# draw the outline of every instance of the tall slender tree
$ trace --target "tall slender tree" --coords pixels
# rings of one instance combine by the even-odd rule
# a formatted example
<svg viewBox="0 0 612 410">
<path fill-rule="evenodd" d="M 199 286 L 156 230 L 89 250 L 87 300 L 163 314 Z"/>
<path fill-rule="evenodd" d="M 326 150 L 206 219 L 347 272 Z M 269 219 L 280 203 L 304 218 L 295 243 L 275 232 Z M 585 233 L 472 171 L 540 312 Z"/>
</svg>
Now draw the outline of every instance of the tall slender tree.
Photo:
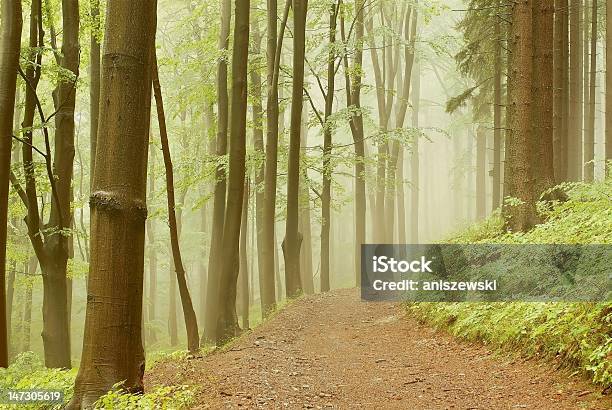
<svg viewBox="0 0 612 410">
<path fill-rule="evenodd" d="M 226 342 L 238 334 L 239 329 L 236 312 L 237 279 L 239 272 L 239 248 L 245 178 L 247 95 L 247 75 L 249 36 L 250 0 L 235 0 L 235 24 L 233 40 L 232 63 L 232 87 L 230 145 L 229 158 L 228 192 L 223 235 L 221 273 L 218 291 L 220 298 L 219 313 L 217 321 L 217 345 Z"/>
<path fill-rule="evenodd" d="M 568 156 L 567 152 L 568 134 L 568 105 L 569 87 L 568 80 L 569 76 L 568 53 L 569 36 L 568 27 L 568 0 L 555 0 L 554 27 L 554 72 L 553 76 L 554 88 L 554 127 L 553 144 L 554 176 L 556 181 L 565 181 L 567 177 L 567 160 Z"/>
<path fill-rule="evenodd" d="M 302 236 L 298 231 L 298 215 L 300 152 L 301 121 L 303 102 L 304 71 L 306 23 L 308 0 L 293 0 L 293 71 L 289 146 L 287 192 L 287 211 L 285 237 L 283 241 L 283 248 L 285 263 L 286 296 L 291 297 L 297 296 L 301 292 L 300 269 L 299 259 Z"/>
<path fill-rule="evenodd" d="M 276 307 L 276 297 L 280 296 L 275 290 L 275 257 L 277 250 L 275 238 L 277 174 L 279 127 L 279 79 L 281 54 L 285 29 L 292 0 L 287 0 L 280 29 L 278 27 L 278 0 L 267 0 L 267 71 L 266 132 L 267 136 L 266 143 L 266 152 L 264 176 L 264 204 L 262 212 L 262 271 L 260 275 L 260 291 L 262 315 L 266 316 Z"/>
<path fill-rule="evenodd" d="M 361 112 L 361 88 L 363 72 L 362 68 L 363 60 L 364 16 L 365 0 L 355 0 L 355 36 L 355 49 L 353 53 L 352 66 L 349 66 L 348 52 L 344 52 L 343 59 L 347 108 L 352 108 L 349 123 L 354 144 L 355 156 L 355 247 L 355 282 L 358 287 L 361 281 L 361 246 L 366 240 L 366 208 L 365 153 L 363 118 Z M 347 38 L 344 14 L 342 12 L 340 28 L 343 44 L 347 43 Z"/>
<path fill-rule="evenodd" d="M 568 169 L 567 174 L 567 178 L 572 181 L 579 181 L 582 177 L 582 137 L 583 115 L 582 105 L 583 93 L 583 42 L 582 19 L 582 0 L 570 0 L 570 49 L 569 94 L 570 107 L 569 109 L 568 138 L 567 153 L 568 157 L 567 162 Z"/>
<path fill-rule="evenodd" d="M 512 7 L 512 24 L 510 38 L 510 45 L 512 56 L 510 63 L 510 78 L 509 99 L 512 110 L 509 117 L 510 136 L 507 140 L 506 159 L 508 166 L 508 195 L 517 199 L 517 202 L 505 206 L 504 211 L 508 228 L 514 231 L 525 231 L 531 228 L 536 222 L 535 202 L 533 189 L 531 160 L 533 153 L 533 142 L 531 138 L 532 126 L 532 88 L 533 68 L 532 64 L 533 48 L 533 0 L 522 0 L 514 3 Z"/>
<path fill-rule="evenodd" d="M 147 341 L 153 343 L 157 342 L 157 336 L 154 324 L 156 320 L 157 300 L 157 268 L 158 262 L 156 244 L 156 232 L 154 218 L 148 218 L 146 224 L 146 229 L 148 245 L 149 276 L 148 314 L 148 320 L 150 328 Z M 155 193 L 155 166 L 157 149 L 153 146 L 150 150 L 148 178 L 148 203 L 151 207 Z"/>
<path fill-rule="evenodd" d="M 534 145 L 533 176 L 535 183 L 535 200 L 544 191 L 554 186 L 553 135 L 554 107 L 553 78 L 550 74 L 553 70 L 553 58 L 554 40 L 553 36 L 554 20 L 554 0 L 540 0 L 533 2 L 533 59 L 532 63 L 533 69 L 532 87 L 533 115 L 532 120 Z"/>
<path fill-rule="evenodd" d="M 321 276 L 321 292 L 326 292 L 330 290 L 330 237 L 331 215 L 331 197 L 332 165 L 331 161 L 332 149 L 332 125 L 329 121 L 333 111 L 333 107 L 335 91 L 336 54 L 335 49 L 338 11 L 339 7 L 335 2 L 330 4 L 329 15 L 329 48 L 327 66 L 327 88 L 324 96 L 325 100 L 325 105 L 323 131 L 324 138 L 323 149 L 323 180 L 321 196 L 321 239 L 320 244 Z"/>
<path fill-rule="evenodd" d="M 188 341 L 188 350 L 192 353 L 199 351 L 199 336 L 197 320 L 190 293 L 187 285 L 186 274 L 180 250 L 175 198 L 174 173 L 168 139 L 162 93 L 158 71 L 157 59 L 154 50 L 153 54 L 152 80 L 160 132 L 160 136 L 166 176 L 166 183 L 170 236 L 172 258 L 178 284 Z"/>
<path fill-rule="evenodd" d="M 605 103 L 605 160 L 608 161 L 612 160 L 612 3 L 606 1 L 606 63 L 605 88 L 606 92 Z M 606 173 L 609 174 L 609 170 L 606 162 Z"/>
<path fill-rule="evenodd" d="M 492 210 L 497 209 L 501 204 L 501 162 L 502 140 L 502 86 L 503 66 L 502 55 L 503 43 L 501 22 L 503 17 L 497 12 L 494 17 L 494 41 L 495 43 L 494 48 L 495 52 L 494 59 L 494 90 L 493 123 L 493 153 L 492 176 Z M 496 6 L 501 8 L 501 0 L 496 0 Z"/>
<path fill-rule="evenodd" d="M 96 400 L 118 383 L 128 392 L 142 392 L 145 364 L 141 335 L 146 205 L 146 181 L 150 115 L 152 54 L 156 24 L 156 1 L 138 0 L 127 2 L 120 0 L 109 0 L 107 4 L 106 26 L 101 75 L 101 95 L 99 141 L 96 152 L 97 162 L 93 192 L 90 200 L 92 223 L 91 265 L 88 281 L 88 295 L 82 356 L 73 396 L 68 408 L 91 408 Z M 109 322 L 122 326 L 108 326 Z"/>
<path fill-rule="evenodd" d="M 211 242 L 210 247 L 208 270 L 206 301 L 206 314 L 204 318 L 204 328 L 202 338 L 202 344 L 209 343 L 216 343 L 217 318 L 219 307 L 219 301 L 218 294 L 221 262 L 220 257 L 224 227 L 223 227 L 226 204 L 226 193 L 227 187 L 225 166 L 220 162 L 217 166 L 215 173 L 215 183 L 213 208 Z M 217 157 L 226 156 L 227 150 L 229 115 L 228 66 L 226 58 L 222 55 L 218 58 L 217 69 L 217 99 L 218 113 L 216 147 Z M 218 49 L 220 53 L 226 53 L 229 48 L 230 25 L 231 19 L 231 0 L 221 0 L 220 4 L 221 10 L 221 25 L 218 40 Z"/>
<path fill-rule="evenodd" d="M 598 29 L 598 0 L 591 0 L 592 10 L 591 20 L 590 53 L 590 70 L 588 78 L 589 89 L 588 90 L 588 101 L 587 116 L 585 126 L 585 132 L 583 148 L 584 156 L 583 162 L 584 164 L 584 180 L 587 182 L 593 182 L 595 165 L 594 167 L 595 133 L 596 85 L 597 77 L 597 51 Z"/>
<path fill-rule="evenodd" d="M 6 289 L 5 285 L 6 269 L 6 250 L 9 182 L 12 146 L 14 108 L 16 91 L 17 69 L 19 62 L 20 46 L 22 25 L 21 0 L 2 0 L 0 7 L 0 20 L 1 24 L 0 33 L 0 367 L 8 367 L 8 335 L 6 315 Z"/>
<path fill-rule="evenodd" d="M 90 83 L 90 190 L 93 180 L 93 176 L 95 168 L 95 155 L 97 139 L 99 112 L 100 82 L 100 55 L 101 49 L 99 35 L 100 37 L 100 0 L 90 0 L 91 31 L 90 34 L 90 63 L 89 67 Z"/>
</svg>

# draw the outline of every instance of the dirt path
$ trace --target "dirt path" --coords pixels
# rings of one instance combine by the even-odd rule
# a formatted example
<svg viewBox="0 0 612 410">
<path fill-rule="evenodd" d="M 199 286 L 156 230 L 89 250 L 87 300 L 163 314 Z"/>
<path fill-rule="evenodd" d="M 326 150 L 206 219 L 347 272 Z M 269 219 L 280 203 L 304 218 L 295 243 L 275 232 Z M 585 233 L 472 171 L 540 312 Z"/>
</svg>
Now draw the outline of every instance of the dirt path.
<svg viewBox="0 0 612 410">
<path fill-rule="evenodd" d="M 197 408 L 306 408 L 423 409 L 612 409 L 610 398 L 602 398 L 597 388 L 534 361 L 519 361 L 493 355 L 485 347 L 466 344 L 419 324 L 405 314 L 401 307 L 393 304 L 361 302 L 355 290 L 342 290 L 301 299 L 258 328 L 238 340 L 226 350 L 204 357 L 160 364 L 147 377 L 146 384 L 186 384 L 199 386 Z"/>
</svg>

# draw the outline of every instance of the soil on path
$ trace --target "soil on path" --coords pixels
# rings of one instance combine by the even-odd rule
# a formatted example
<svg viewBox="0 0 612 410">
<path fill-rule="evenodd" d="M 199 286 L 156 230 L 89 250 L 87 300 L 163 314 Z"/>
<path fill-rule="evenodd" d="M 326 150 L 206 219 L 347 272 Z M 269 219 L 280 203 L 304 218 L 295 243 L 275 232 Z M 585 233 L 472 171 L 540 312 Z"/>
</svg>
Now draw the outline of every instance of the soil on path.
<svg viewBox="0 0 612 410">
<path fill-rule="evenodd" d="M 324 294 L 299 299 L 254 330 L 244 335 L 229 346 L 205 357 L 162 362 L 146 375 L 146 386 L 184 384 L 196 386 L 198 393 L 194 408 L 293 408 L 444 409 L 612 409 L 611 397 L 602 397 L 598 388 L 537 361 L 526 361 L 495 355 L 482 345 L 467 344 L 419 323 L 411 317 L 398 304 L 362 302 L 355 290 L 340 290 Z"/>
</svg>

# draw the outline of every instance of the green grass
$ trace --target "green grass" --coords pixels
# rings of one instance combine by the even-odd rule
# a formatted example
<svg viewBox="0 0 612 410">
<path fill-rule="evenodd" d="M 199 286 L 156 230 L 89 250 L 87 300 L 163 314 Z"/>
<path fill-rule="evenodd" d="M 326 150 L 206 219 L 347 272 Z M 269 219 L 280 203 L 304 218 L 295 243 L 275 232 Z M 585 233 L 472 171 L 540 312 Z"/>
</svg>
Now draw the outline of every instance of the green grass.
<svg viewBox="0 0 612 410">
<path fill-rule="evenodd" d="M 408 309 L 419 319 L 467 340 L 485 343 L 505 351 L 513 351 L 529 357 L 540 357 L 557 361 L 561 365 L 574 371 L 584 373 L 595 383 L 607 386 L 612 385 L 612 303 L 540 303 L 514 302 L 476 303 L 422 303 L 409 305 Z M 558 243 L 609 244 L 612 240 L 612 178 L 605 181 L 592 184 L 566 184 L 563 188 L 569 193 L 569 200 L 539 211 L 545 216 L 545 221 L 527 233 L 507 233 L 503 231 L 503 222 L 498 212 L 488 219 L 453 236 L 448 242 L 455 243 Z"/>
</svg>

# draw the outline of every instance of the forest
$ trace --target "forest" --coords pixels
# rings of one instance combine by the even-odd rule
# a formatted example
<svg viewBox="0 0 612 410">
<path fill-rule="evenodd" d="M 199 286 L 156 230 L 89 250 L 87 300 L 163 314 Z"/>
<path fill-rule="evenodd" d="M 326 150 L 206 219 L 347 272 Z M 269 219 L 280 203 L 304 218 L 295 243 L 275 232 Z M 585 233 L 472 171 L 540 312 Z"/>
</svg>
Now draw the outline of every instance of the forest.
<svg viewBox="0 0 612 410">
<path fill-rule="evenodd" d="M 0 0 L 0 408 L 349 408 L 468 408 L 603 409 L 612 407 L 612 297 L 610 275 L 598 300 L 409 303 L 361 301 L 364 244 L 563 244 L 569 246 L 599 245 L 599 262 L 612 263 L 612 93 L 612 4 L 599 0 Z M 62 392 L 58 398 L 14 398 L 14 391 Z"/>
</svg>

